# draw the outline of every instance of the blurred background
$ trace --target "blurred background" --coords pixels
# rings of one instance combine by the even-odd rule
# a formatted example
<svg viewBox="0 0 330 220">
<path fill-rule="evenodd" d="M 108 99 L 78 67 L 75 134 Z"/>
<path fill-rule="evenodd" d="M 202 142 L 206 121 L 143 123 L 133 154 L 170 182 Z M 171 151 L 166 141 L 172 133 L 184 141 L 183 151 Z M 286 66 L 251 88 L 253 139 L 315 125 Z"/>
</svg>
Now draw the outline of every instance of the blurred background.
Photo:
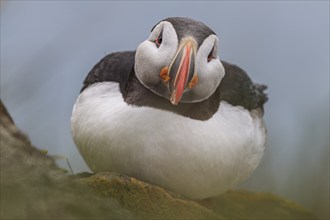
<svg viewBox="0 0 330 220">
<path fill-rule="evenodd" d="M 83 79 L 89 71 L 103 56 L 114 51 L 135 50 L 138 44 L 147 38 L 151 29 L 158 21 L 171 16 L 187 16 L 204 22 L 216 32 L 220 39 L 220 58 L 236 64 L 245 69 L 254 81 L 268 85 L 269 102 L 265 106 L 265 119 L 268 126 L 268 145 L 262 162 L 253 175 L 244 183 L 237 187 L 258 191 L 265 191 L 274 193 L 300 203 L 311 210 L 321 218 L 329 219 L 329 1 L 268 1 L 174 2 L 167 2 L 57 1 L 1 1 L 1 97 L 18 126 L 29 136 L 33 144 L 39 148 L 48 150 L 51 155 L 61 155 L 69 159 L 74 172 L 89 171 L 75 147 L 70 134 L 70 118 L 72 108 L 81 88 Z M 59 165 L 68 170 L 66 162 L 59 160 Z"/>
</svg>

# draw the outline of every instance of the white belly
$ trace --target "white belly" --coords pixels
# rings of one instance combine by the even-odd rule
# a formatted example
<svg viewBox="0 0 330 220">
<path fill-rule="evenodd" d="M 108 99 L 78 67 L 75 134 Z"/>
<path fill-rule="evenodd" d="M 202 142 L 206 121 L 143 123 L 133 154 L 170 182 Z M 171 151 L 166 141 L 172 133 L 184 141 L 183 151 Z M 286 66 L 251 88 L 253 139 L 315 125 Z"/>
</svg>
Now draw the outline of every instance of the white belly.
<svg viewBox="0 0 330 220">
<path fill-rule="evenodd" d="M 234 184 L 243 180 L 252 173 L 261 160 L 265 146 L 266 134 L 263 122 L 257 111 L 251 112 L 241 107 L 235 107 L 225 102 L 221 102 L 219 109 L 209 120 L 205 121 L 194 120 L 168 111 L 147 107 L 135 107 L 124 102 L 117 83 L 111 82 L 102 82 L 89 87 L 82 92 L 75 103 L 71 120 L 71 126 L 73 138 L 88 166 L 94 171 L 109 171 L 121 173 L 138 178 L 163 187 L 193 199 L 201 199 L 221 194 Z"/>
</svg>

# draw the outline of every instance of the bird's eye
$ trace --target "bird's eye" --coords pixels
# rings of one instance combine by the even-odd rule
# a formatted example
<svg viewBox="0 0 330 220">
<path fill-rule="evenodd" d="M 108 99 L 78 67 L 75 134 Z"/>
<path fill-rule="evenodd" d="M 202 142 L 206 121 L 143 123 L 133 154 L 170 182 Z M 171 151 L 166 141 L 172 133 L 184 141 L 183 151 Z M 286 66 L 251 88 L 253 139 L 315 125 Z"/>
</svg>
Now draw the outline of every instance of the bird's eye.
<svg viewBox="0 0 330 220">
<path fill-rule="evenodd" d="M 158 49 L 162 43 L 162 32 L 161 32 L 155 41 L 155 43 L 157 47 Z"/>
<path fill-rule="evenodd" d="M 213 47 L 209 54 L 207 58 L 207 62 L 209 62 L 213 59 L 215 59 L 215 57 L 213 55 L 214 51 L 214 47 Z"/>
</svg>

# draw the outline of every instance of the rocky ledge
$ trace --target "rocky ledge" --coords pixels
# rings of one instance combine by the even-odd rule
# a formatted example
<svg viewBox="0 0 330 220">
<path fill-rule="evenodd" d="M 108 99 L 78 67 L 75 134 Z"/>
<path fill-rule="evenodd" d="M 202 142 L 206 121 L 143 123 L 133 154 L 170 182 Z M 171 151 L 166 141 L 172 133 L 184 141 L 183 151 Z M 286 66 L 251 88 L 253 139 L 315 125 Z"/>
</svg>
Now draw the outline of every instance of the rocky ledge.
<svg viewBox="0 0 330 220">
<path fill-rule="evenodd" d="M 120 174 L 106 172 L 102 173 L 70 176 L 57 167 L 52 158 L 32 145 L 29 140 L 16 126 L 0 100 L 1 179 L 1 219 L 138 219 L 158 218 L 163 219 L 317 219 L 313 214 L 297 204 L 269 193 L 259 193 L 242 190 L 230 191 L 218 197 L 200 201 L 191 201 L 157 186 Z"/>
</svg>

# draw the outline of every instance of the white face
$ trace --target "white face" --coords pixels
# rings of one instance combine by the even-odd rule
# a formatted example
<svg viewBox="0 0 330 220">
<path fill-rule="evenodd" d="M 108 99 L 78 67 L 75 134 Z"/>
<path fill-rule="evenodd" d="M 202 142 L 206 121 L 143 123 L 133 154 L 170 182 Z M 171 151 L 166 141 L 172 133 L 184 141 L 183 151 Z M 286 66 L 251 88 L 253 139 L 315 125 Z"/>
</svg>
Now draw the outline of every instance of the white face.
<svg viewBox="0 0 330 220">
<path fill-rule="evenodd" d="M 178 102 L 198 102 L 206 99 L 214 93 L 225 73 L 223 66 L 218 57 L 218 39 L 216 35 L 212 34 L 205 39 L 198 49 L 197 44 L 192 36 L 187 36 L 179 42 L 176 32 L 172 24 L 167 21 L 162 21 L 154 28 L 148 39 L 140 44 L 136 50 L 135 65 L 136 76 L 143 85 L 155 93 L 168 99 L 174 104 L 178 104 Z M 185 81 L 183 91 L 180 97 L 173 101 L 173 92 L 170 88 L 174 86 L 174 76 L 166 71 L 171 69 L 171 74 L 175 69 L 178 68 L 178 75 L 184 75 L 181 78 Z M 185 61 L 188 63 L 186 68 L 182 67 Z M 186 51 L 190 51 L 190 56 L 186 55 Z"/>
</svg>

